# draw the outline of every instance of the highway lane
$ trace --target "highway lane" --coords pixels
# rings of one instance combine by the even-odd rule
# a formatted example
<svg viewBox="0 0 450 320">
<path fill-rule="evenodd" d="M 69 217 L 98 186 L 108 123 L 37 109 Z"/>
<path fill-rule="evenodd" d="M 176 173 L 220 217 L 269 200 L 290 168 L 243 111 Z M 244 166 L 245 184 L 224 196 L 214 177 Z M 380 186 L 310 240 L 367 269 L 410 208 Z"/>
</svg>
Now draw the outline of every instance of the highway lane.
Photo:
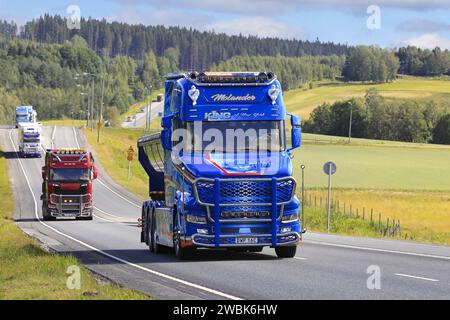
<svg viewBox="0 0 450 320">
<path fill-rule="evenodd" d="M 151 109 L 146 112 L 139 112 L 134 115 L 135 117 L 136 118 L 129 122 L 125 121 L 122 123 L 122 127 L 125 128 L 136 128 L 145 126 L 146 122 L 146 113 L 147 115 L 150 110 L 150 114 L 149 116 L 150 120 L 152 120 L 158 117 L 159 113 L 163 112 L 163 110 L 164 102 L 152 102 L 151 104 L 151 108 L 147 107 L 143 107 L 149 109 Z"/>
<path fill-rule="evenodd" d="M 204 299 L 231 298 L 254 299 L 410 299 L 450 299 L 450 248 L 446 247 L 359 238 L 330 236 L 317 234 L 306 234 L 304 243 L 298 253 L 298 259 L 277 260 L 272 249 L 265 249 L 263 253 L 257 254 L 231 253 L 224 251 L 202 251 L 194 261 L 181 262 L 169 254 L 156 255 L 149 252 L 145 245 L 139 243 L 139 229 L 132 224 L 140 212 L 137 198 L 122 190 L 101 172 L 100 178 L 102 183 L 95 182 L 95 206 L 111 216 L 103 214 L 97 210 L 94 221 L 59 221 L 46 223 L 50 228 L 38 222 L 25 220 L 33 219 L 34 209 L 26 185 L 25 178 L 18 165 L 18 159 L 9 159 L 14 181 L 15 194 L 19 193 L 22 204 L 17 216 L 26 221 L 18 222 L 20 226 L 43 235 L 53 248 L 74 253 L 90 268 L 124 285 L 164 298 L 197 298 Z M 39 200 L 41 185 L 40 170 L 42 159 L 21 159 L 25 173 L 40 206 Z M 74 132 L 72 128 L 57 127 L 54 137 L 54 147 L 75 147 L 86 143 L 80 132 Z M 372 265 L 379 266 L 381 274 L 381 290 L 368 290 L 367 285 L 367 268 Z M 7 141 L 8 131 L 2 130 L 3 142 Z M 13 151 L 12 143 L 6 143 L 6 151 Z M 48 135 L 54 131 L 46 129 L 43 134 Z"/>
</svg>

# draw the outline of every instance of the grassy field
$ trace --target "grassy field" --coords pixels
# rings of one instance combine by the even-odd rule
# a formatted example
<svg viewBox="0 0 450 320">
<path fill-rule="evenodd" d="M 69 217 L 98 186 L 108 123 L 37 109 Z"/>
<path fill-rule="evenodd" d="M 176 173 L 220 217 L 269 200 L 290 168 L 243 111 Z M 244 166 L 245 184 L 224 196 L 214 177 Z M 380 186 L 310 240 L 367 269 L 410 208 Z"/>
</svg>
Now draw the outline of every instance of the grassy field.
<svg viewBox="0 0 450 320">
<path fill-rule="evenodd" d="M 100 143 L 97 143 L 97 131 L 92 131 L 85 128 L 84 133 L 90 144 L 94 149 L 101 163 L 110 176 L 118 183 L 130 191 L 140 196 L 144 199 L 148 198 L 148 176 L 142 168 L 137 158 L 137 140 L 143 133 L 142 129 L 103 128 Z M 131 145 L 136 152 L 134 159 L 131 164 L 131 176 L 128 181 L 128 171 L 127 150 Z"/>
<path fill-rule="evenodd" d="M 112 284 L 101 283 L 95 279 L 87 269 L 81 267 L 81 290 L 69 290 L 66 285 L 68 274 L 66 274 L 68 267 L 73 265 L 81 266 L 75 257 L 56 254 L 50 254 L 42 250 L 33 239 L 26 237 L 13 221 L 13 197 L 8 176 L 7 164 L 3 153 L 0 150 L 0 201 L 2 205 L 0 209 L 0 300 L 9 299 L 138 299 L 148 299 L 148 297 Z"/>
<path fill-rule="evenodd" d="M 79 120 L 67 119 L 64 119 L 60 120 L 48 120 L 42 121 L 42 124 L 48 126 L 85 126 L 86 124 L 86 120 Z"/>
<path fill-rule="evenodd" d="M 348 214 L 351 204 L 353 216 L 357 209 L 360 216 L 365 212 L 366 219 L 370 218 L 370 213 L 372 208 L 374 220 L 378 220 L 378 214 L 381 213 L 382 222 L 386 223 L 387 219 L 401 222 L 402 235 L 417 241 L 450 245 L 450 192 L 446 191 L 383 190 L 375 189 L 348 189 L 338 188 L 332 190 L 332 198 L 334 202 L 339 201 L 340 210 L 343 211 L 344 202 Z M 305 196 L 307 201 L 311 200 L 312 206 L 305 210 L 307 225 L 308 229 L 324 231 L 325 226 L 327 189 L 306 189 Z M 361 221 L 356 223 L 357 229 L 353 223 L 337 218 L 341 232 L 348 234 L 356 234 L 364 236 L 374 236 L 373 228 L 367 228 L 367 222 Z M 322 201 L 322 209 L 314 209 L 315 201 L 318 207 Z M 375 233 L 375 237 L 380 235 Z"/>
<path fill-rule="evenodd" d="M 326 197 L 327 176 L 323 172 L 322 165 L 329 160 L 336 162 L 337 172 L 332 176 L 333 198 L 341 204 L 346 203 L 348 210 L 350 203 L 355 211 L 357 207 L 360 211 L 373 209 L 375 213 L 382 213 L 383 220 L 390 219 L 400 220 L 404 231 L 413 234 L 414 239 L 421 241 L 450 244 L 450 146 L 425 145 L 393 142 L 385 142 L 363 139 L 353 140 L 351 145 L 347 145 L 347 140 L 341 141 L 340 138 L 316 135 L 309 137 L 304 135 L 306 141 L 300 149 L 295 151 L 294 164 L 294 176 L 300 182 L 300 165 L 305 164 L 305 184 L 307 188 L 307 196 L 322 198 L 324 204 Z"/>
<path fill-rule="evenodd" d="M 354 188 L 417 190 L 443 190 L 450 191 L 450 148 L 422 148 L 415 146 L 409 147 L 405 146 L 397 147 L 392 146 L 333 144 L 315 144 L 305 143 L 301 148 L 295 151 L 294 164 L 298 176 L 301 163 L 306 166 L 307 183 L 308 187 L 321 187 L 327 185 L 327 178 L 322 169 L 323 164 L 328 161 L 334 161 L 337 166 L 337 171 L 333 178 L 333 187 Z"/>
<path fill-rule="evenodd" d="M 392 83 L 376 84 L 344 83 L 342 82 L 320 82 L 314 89 L 302 89 L 292 90 L 284 92 L 284 101 L 288 111 L 301 116 L 302 118 L 307 119 L 314 108 L 325 102 L 332 102 L 353 97 L 363 97 L 369 88 L 376 88 L 382 96 L 393 98 L 404 98 L 420 100 L 429 99 L 441 100 L 446 99 L 450 99 L 450 80 L 422 78 L 406 76 Z"/>
</svg>

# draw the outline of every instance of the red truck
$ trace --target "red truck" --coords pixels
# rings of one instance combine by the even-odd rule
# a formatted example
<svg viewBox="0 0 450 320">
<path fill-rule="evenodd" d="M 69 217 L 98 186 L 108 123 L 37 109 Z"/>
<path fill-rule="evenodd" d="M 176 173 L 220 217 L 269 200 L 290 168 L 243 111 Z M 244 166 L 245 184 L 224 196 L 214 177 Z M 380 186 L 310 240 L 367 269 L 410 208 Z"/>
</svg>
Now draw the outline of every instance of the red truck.
<svg viewBox="0 0 450 320">
<path fill-rule="evenodd" d="M 85 149 L 47 149 L 45 157 L 45 166 L 42 167 L 42 178 L 43 178 L 41 199 L 42 201 L 42 214 L 44 220 L 54 220 L 58 217 L 72 217 L 82 220 L 92 220 L 93 216 L 93 180 L 97 178 L 97 169 L 94 164 L 94 159 L 91 153 Z"/>
</svg>

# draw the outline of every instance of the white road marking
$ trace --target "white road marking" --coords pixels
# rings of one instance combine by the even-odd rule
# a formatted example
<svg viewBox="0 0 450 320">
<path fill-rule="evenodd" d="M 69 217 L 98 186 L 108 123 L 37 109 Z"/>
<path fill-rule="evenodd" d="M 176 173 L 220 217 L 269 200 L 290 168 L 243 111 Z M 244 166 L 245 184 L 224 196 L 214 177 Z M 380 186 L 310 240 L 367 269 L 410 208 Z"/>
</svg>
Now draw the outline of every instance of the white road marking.
<svg viewBox="0 0 450 320">
<path fill-rule="evenodd" d="M 307 258 L 294 256 L 293 258 L 299 260 L 307 260 Z"/>
<path fill-rule="evenodd" d="M 141 208 L 141 205 L 139 205 L 127 199 L 115 191 L 110 188 L 104 183 L 99 179 L 96 180 L 101 184 L 107 189 L 116 195 L 132 205 L 138 208 Z"/>
<path fill-rule="evenodd" d="M 115 222 L 126 223 L 128 224 L 129 223 L 137 224 L 137 222 L 131 221 L 128 221 L 132 218 L 128 217 L 124 217 L 115 215 L 107 212 L 99 208 L 94 206 L 95 209 L 103 214 L 111 217 L 114 219 L 116 219 Z M 112 221 L 114 220 L 109 220 Z M 137 221 L 137 217 L 136 220 Z"/>
<path fill-rule="evenodd" d="M 445 256 L 426 254 L 410 252 L 394 250 L 384 249 L 365 247 L 349 245 L 331 243 L 327 242 L 316 241 L 310 240 L 303 240 L 303 243 L 319 244 L 320 245 L 347 248 L 362 250 L 371 251 L 390 253 L 400 254 L 407 255 L 424 257 L 433 258 L 439 259 L 450 260 L 450 256 Z"/>
<path fill-rule="evenodd" d="M 56 124 L 53 128 L 51 139 L 51 146 L 53 150 L 54 148 L 54 139 L 56 131 Z"/>
<path fill-rule="evenodd" d="M 221 297 L 233 300 L 242 300 L 242 299 L 232 295 L 196 284 L 147 268 L 110 254 L 73 237 L 62 232 L 42 221 L 39 217 L 37 207 L 38 209 L 37 201 L 30 182 L 23 166 L 20 158 L 18 158 L 19 164 L 23 173 L 34 202 L 34 211 L 35 217 L 41 225 L 42 225 L 60 235 L 96 252 L 114 260 L 123 263 L 127 265 L 149 273 L 187 286 L 207 292 Z M 14 150 L 17 155 L 17 151 L 11 136 L 12 130 L 10 130 L 9 135 L 10 140 L 12 144 Z"/>
<path fill-rule="evenodd" d="M 101 184 L 107 189 L 116 195 L 132 205 L 138 208 L 142 208 L 141 207 L 140 203 L 139 205 L 127 199 L 115 191 L 110 188 L 104 183 L 99 179 L 96 180 Z M 80 144 L 79 144 L 76 132 L 75 127 L 72 127 L 76 143 L 78 148 L 80 148 Z"/>
<path fill-rule="evenodd" d="M 435 279 L 422 277 L 410 275 L 398 273 L 395 273 L 395 275 L 403 277 L 418 279 L 428 281 L 437 282 L 440 280 Z"/>
</svg>

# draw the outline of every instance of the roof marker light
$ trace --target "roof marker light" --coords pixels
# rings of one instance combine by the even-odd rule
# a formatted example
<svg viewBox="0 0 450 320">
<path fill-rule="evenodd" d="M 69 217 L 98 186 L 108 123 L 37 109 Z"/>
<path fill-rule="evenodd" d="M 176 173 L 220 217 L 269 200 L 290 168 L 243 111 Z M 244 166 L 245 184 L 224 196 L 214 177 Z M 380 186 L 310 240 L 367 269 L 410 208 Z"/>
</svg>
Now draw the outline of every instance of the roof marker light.
<svg viewBox="0 0 450 320">
<path fill-rule="evenodd" d="M 200 91 L 193 85 L 189 91 L 188 90 L 188 94 L 192 101 L 192 105 L 194 105 L 194 107 L 197 103 L 197 100 L 200 94 Z"/>
<path fill-rule="evenodd" d="M 271 85 L 273 86 L 269 89 L 268 94 L 272 101 L 272 104 L 275 105 L 277 99 L 280 93 L 280 91 L 275 85 Z"/>
</svg>

